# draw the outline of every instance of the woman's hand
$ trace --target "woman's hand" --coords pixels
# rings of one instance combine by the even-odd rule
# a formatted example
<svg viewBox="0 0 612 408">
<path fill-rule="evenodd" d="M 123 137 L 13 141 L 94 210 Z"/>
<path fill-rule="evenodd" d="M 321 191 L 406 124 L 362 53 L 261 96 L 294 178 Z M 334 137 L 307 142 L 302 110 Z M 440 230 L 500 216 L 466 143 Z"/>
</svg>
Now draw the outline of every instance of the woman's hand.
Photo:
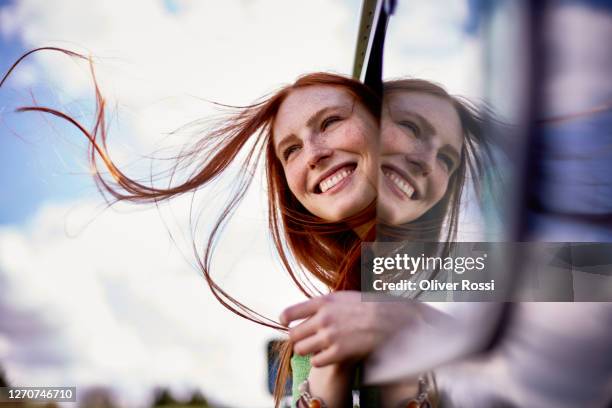
<svg viewBox="0 0 612 408">
<path fill-rule="evenodd" d="M 354 362 L 367 356 L 384 341 L 418 317 L 417 305 L 399 301 L 361 302 L 361 292 L 353 291 L 340 291 L 331 294 L 311 299 L 285 309 L 280 316 L 281 323 L 288 326 L 291 321 L 307 319 L 289 330 L 290 339 L 294 345 L 294 352 L 303 355 L 312 354 L 311 365 L 315 368 L 337 363 Z"/>
</svg>

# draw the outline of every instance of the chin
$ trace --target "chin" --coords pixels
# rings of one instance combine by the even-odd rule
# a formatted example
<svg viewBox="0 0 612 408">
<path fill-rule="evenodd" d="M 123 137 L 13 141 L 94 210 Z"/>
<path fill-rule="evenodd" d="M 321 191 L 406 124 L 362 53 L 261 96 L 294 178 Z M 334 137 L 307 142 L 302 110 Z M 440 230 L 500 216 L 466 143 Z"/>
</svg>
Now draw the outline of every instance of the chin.
<svg viewBox="0 0 612 408">
<path fill-rule="evenodd" d="M 337 208 L 333 214 L 329 214 L 328 217 L 324 217 L 327 221 L 336 222 L 344 220 L 350 217 L 355 215 L 367 207 L 368 204 L 364 204 L 357 206 L 353 205 L 349 207 L 344 207 Z"/>
<path fill-rule="evenodd" d="M 328 217 L 327 218 L 328 221 L 334 222 L 338 222 L 344 220 L 349 217 L 355 214 L 358 211 L 340 211 L 338 212 L 333 214 Z"/>
</svg>

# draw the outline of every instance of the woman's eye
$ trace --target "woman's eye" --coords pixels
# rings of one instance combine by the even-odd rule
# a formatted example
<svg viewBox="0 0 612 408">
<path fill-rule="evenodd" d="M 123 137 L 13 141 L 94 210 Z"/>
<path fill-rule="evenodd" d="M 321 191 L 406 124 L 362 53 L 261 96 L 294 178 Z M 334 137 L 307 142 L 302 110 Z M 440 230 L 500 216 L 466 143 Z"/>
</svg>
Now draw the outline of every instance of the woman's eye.
<svg viewBox="0 0 612 408">
<path fill-rule="evenodd" d="M 417 137 L 420 135 L 420 129 L 418 125 L 414 122 L 410 121 L 403 121 L 399 122 L 399 125 L 409 130 Z"/>
<path fill-rule="evenodd" d="M 454 166 L 454 162 L 453 159 L 448 156 L 443 154 L 438 156 L 440 161 L 441 161 L 448 172 L 452 172 L 450 171 L 453 170 Z"/>
<path fill-rule="evenodd" d="M 341 117 L 337 116 L 330 116 L 323 121 L 321 125 L 321 130 L 324 131 L 332 124 L 337 122 L 341 120 Z"/>
<path fill-rule="evenodd" d="M 297 145 L 292 145 L 286 148 L 283 152 L 283 158 L 285 161 L 288 160 L 291 155 L 298 150 L 299 150 L 300 146 L 296 144 Z"/>
</svg>

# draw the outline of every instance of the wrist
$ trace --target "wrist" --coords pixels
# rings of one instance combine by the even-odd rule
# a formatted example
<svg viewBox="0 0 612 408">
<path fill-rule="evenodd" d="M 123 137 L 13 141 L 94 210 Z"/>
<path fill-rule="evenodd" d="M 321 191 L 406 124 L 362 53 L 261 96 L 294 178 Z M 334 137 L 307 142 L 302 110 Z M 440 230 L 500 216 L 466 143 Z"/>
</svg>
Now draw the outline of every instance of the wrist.
<svg viewBox="0 0 612 408">
<path fill-rule="evenodd" d="M 318 368 L 313 366 L 307 379 L 308 383 L 309 393 L 311 397 L 320 399 L 328 408 L 341 407 L 346 407 L 348 402 L 352 401 L 352 394 L 351 392 L 355 374 L 354 364 L 332 364 L 327 366 Z"/>
<path fill-rule="evenodd" d="M 317 389 L 319 384 L 326 384 L 330 382 L 333 382 L 338 385 L 351 382 L 354 376 L 356 364 L 348 363 L 336 364 L 332 364 L 322 367 L 312 367 L 309 374 L 308 378 L 311 384 L 314 384 Z"/>
</svg>

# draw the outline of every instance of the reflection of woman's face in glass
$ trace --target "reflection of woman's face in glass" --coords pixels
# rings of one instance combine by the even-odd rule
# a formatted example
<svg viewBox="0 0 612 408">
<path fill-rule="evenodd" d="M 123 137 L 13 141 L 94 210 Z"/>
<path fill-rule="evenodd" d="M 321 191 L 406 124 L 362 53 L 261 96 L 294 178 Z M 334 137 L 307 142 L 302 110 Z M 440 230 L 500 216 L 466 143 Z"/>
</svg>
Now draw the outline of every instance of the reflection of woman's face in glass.
<svg viewBox="0 0 612 408">
<path fill-rule="evenodd" d="M 379 188 L 378 215 L 385 222 L 396 225 L 414 221 L 423 215 L 442 199 L 447 189 L 450 177 L 460 163 L 463 143 L 463 134 L 458 113 L 449 100 L 423 92 L 393 91 L 385 96 L 381 121 L 380 163 L 382 172 Z"/>
<path fill-rule="evenodd" d="M 373 116 L 350 94 L 340 87 L 328 86 L 312 86 L 292 91 L 280 107 L 273 126 L 273 141 L 276 154 L 282 164 L 289 188 L 298 200 L 313 214 L 327 221 L 337 221 L 352 215 L 365 208 L 376 199 L 377 145 L 378 126 Z"/>
</svg>

